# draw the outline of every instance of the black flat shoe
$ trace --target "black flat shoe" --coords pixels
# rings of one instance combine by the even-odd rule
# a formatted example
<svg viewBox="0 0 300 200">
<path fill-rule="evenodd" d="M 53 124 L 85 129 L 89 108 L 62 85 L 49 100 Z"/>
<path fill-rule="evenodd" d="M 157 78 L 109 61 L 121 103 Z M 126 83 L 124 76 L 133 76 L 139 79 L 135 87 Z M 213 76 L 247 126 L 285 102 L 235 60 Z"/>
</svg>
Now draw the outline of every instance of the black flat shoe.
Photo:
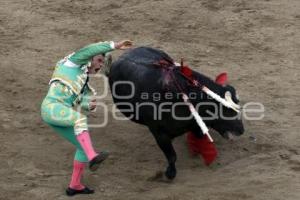
<svg viewBox="0 0 300 200">
<path fill-rule="evenodd" d="M 83 188 L 85 189 L 80 190 L 76 190 L 69 187 L 68 187 L 66 191 L 66 195 L 69 196 L 73 196 L 79 194 L 93 194 L 94 192 L 94 190 L 90 189 L 87 187 Z"/>
<path fill-rule="evenodd" d="M 98 154 L 100 155 L 98 155 L 89 162 L 89 167 L 90 171 L 96 171 L 99 167 L 102 162 L 109 156 L 109 153 L 105 151 L 102 152 Z"/>
</svg>

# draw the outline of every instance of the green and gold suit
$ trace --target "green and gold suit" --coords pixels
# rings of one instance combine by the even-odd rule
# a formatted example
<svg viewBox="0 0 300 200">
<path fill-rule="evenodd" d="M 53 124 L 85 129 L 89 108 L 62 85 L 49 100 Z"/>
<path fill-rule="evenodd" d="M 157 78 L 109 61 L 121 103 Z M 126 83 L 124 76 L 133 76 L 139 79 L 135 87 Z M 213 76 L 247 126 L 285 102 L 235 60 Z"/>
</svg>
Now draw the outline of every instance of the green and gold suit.
<svg viewBox="0 0 300 200">
<path fill-rule="evenodd" d="M 95 55 L 104 54 L 114 50 L 114 42 L 99 42 L 87 46 L 75 52 L 61 60 L 57 64 L 54 72 L 49 84 L 50 84 L 49 90 L 41 105 L 41 115 L 43 120 L 62 136 L 76 146 L 77 150 L 76 149 L 75 160 L 82 162 L 87 162 L 88 160 L 80 145 L 76 139 L 76 135 L 88 130 L 87 116 L 75 109 L 77 105 L 87 111 L 89 111 L 90 98 L 96 95 L 95 90 L 88 84 L 88 69 L 91 60 Z"/>
</svg>

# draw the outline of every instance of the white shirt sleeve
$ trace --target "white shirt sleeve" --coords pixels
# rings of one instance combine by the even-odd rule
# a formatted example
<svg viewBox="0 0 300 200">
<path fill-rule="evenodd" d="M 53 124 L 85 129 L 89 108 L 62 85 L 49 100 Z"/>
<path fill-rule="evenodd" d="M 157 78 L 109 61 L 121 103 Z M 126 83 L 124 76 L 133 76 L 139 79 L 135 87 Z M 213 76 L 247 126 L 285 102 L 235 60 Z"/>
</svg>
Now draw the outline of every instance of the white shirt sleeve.
<svg viewBox="0 0 300 200">
<path fill-rule="evenodd" d="M 115 42 L 111 41 L 110 42 L 110 47 L 113 49 L 115 49 Z"/>
</svg>

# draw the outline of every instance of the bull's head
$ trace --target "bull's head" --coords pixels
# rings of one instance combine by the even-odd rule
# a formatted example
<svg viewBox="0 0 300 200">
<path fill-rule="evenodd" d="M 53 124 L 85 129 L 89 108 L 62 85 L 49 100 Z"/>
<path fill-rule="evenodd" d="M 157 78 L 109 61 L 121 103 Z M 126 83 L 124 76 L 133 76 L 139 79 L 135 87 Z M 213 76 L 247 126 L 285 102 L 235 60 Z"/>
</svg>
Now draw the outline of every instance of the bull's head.
<svg viewBox="0 0 300 200">
<path fill-rule="evenodd" d="M 218 118 L 213 123 L 212 121 L 211 128 L 212 128 L 221 134 L 224 138 L 228 139 L 232 139 L 235 136 L 239 136 L 243 134 L 244 130 L 244 128 L 241 116 L 239 102 L 239 97 L 234 87 L 228 84 L 227 75 L 226 73 L 221 73 L 223 74 L 218 75 L 216 79 L 216 83 L 222 86 L 223 88 L 221 95 L 221 97 L 225 98 L 227 102 L 231 104 L 231 108 L 223 106 L 222 105 L 221 111 Z"/>
</svg>

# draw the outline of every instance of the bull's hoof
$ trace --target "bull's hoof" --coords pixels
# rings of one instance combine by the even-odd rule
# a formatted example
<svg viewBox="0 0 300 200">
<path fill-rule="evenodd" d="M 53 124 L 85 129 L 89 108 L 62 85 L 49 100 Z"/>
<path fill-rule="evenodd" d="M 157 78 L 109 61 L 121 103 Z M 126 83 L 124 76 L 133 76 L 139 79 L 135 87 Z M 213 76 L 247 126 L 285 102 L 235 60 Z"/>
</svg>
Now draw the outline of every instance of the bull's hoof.
<svg viewBox="0 0 300 200">
<path fill-rule="evenodd" d="M 171 180 L 175 178 L 177 173 L 176 168 L 174 167 L 169 166 L 166 171 L 165 174 L 168 179 Z"/>
</svg>

